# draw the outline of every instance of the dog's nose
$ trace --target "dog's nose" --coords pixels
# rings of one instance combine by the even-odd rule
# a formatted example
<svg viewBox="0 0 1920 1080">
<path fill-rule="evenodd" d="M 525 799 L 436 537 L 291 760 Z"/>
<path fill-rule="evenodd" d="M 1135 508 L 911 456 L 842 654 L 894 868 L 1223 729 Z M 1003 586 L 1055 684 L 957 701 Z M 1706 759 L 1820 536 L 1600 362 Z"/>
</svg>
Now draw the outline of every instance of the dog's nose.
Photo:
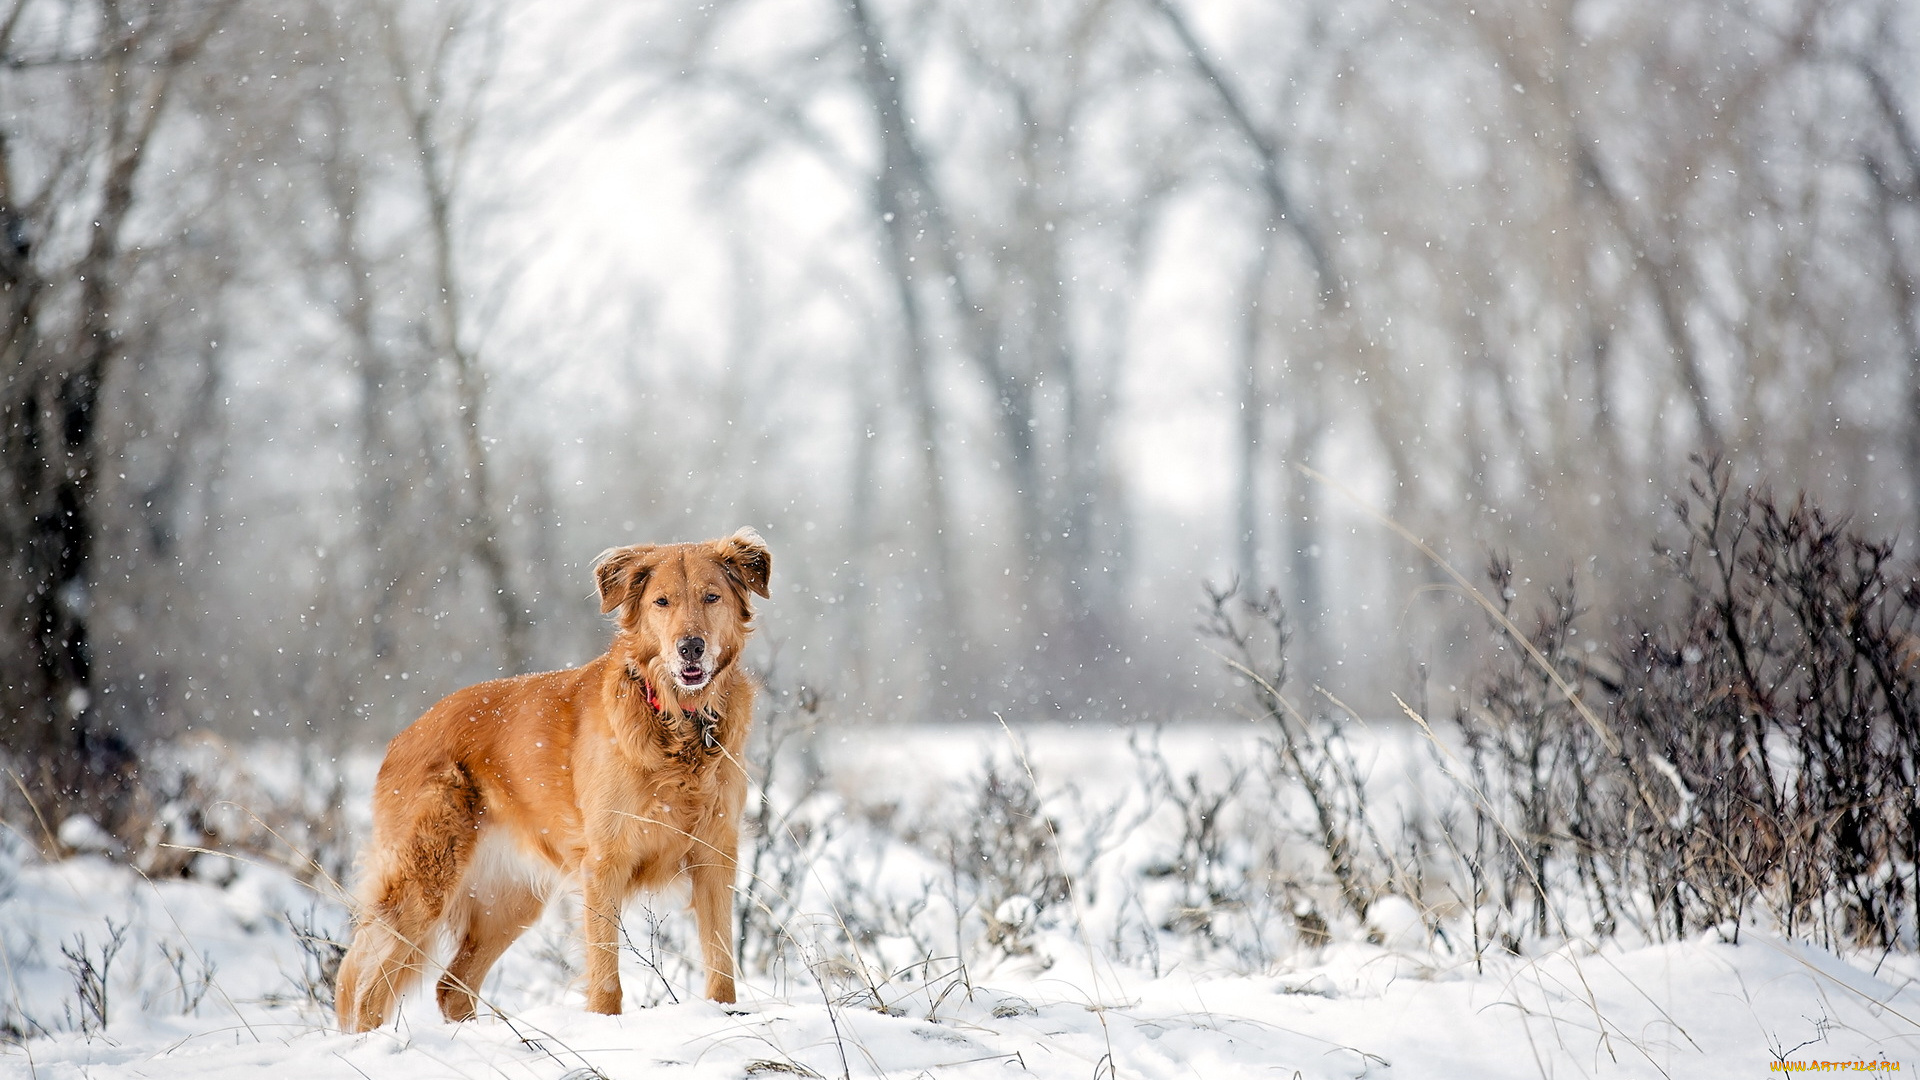
<svg viewBox="0 0 1920 1080">
<path fill-rule="evenodd" d="M 678 645 L 678 651 L 681 658 L 685 661 L 691 663 L 701 659 L 705 650 L 705 643 L 703 638 L 695 636 L 682 639 Z"/>
</svg>

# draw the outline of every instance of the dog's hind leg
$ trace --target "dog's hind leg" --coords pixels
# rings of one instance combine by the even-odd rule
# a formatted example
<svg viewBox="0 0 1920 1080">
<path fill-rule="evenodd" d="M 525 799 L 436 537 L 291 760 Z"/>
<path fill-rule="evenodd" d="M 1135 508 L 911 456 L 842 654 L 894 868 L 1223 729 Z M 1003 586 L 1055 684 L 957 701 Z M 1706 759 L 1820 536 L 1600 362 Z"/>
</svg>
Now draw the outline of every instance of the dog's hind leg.
<svg viewBox="0 0 1920 1080">
<path fill-rule="evenodd" d="M 472 896 L 461 899 L 448 923 L 458 942 L 456 952 L 437 986 L 437 997 L 443 1015 L 450 1021 L 463 1021 L 474 1017 L 479 988 L 496 961 L 539 917 L 545 901 L 524 881 L 481 883 Z"/>
<path fill-rule="evenodd" d="M 419 978 L 427 962 L 427 949 L 443 926 L 449 906 L 474 854 L 483 804 L 477 784 L 463 765 L 455 763 L 431 778 L 403 803 L 409 819 L 385 822 L 368 878 L 362 887 L 356 934 L 338 973 L 335 1008 L 342 1029 L 351 1032 L 368 1031 L 389 1021 L 402 994 Z"/>
<path fill-rule="evenodd" d="M 419 976 L 426 963 L 425 944 L 434 932 L 434 922 L 413 897 L 392 894 L 404 891 L 404 884 L 390 891 L 391 899 L 376 904 L 363 911 L 354 939 L 339 969 L 335 1008 L 342 1030 L 352 1033 L 371 1030 L 391 1020 L 397 1000 Z"/>
</svg>

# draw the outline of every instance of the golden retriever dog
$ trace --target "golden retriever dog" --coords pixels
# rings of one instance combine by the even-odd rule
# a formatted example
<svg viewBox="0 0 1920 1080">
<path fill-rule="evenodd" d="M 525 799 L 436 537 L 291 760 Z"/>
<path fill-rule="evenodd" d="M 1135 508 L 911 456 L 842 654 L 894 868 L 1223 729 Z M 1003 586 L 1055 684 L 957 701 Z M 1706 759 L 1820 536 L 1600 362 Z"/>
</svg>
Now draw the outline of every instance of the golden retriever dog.
<svg viewBox="0 0 1920 1080">
<path fill-rule="evenodd" d="M 623 1008 L 617 961 L 621 908 L 632 893 L 687 878 L 707 975 L 706 996 L 721 1003 L 735 1000 L 732 911 L 739 823 L 748 782 L 742 766 L 756 686 L 738 663 L 753 620 L 750 593 L 767 598 L 771 556 L 758 534 L 745 527 L 730 537 L 710 542 L 620 547 L 602 553 L 594 567 L 603 612 L 619 611 L 608 652 L 581 668 L 500 679 L 459 690 L 436 704 L 390 743 L 374 789 L 374 838 L 364 858 L 354 938 L 338 972 L 335 1007 L 343 1030 L 366 1032 L 391 1020 L 401 996 L 426 968 L 428 949 L 445 940 L 454 950 L 437 987 L 440 1010 L 450 1021 L 472 1018 L 480 986 L 497 958 L 538 918 L 554 885 L 571 880 L 582 892 L 585 926 L 587 1007 L 613 1015 Z"/>
</svg>

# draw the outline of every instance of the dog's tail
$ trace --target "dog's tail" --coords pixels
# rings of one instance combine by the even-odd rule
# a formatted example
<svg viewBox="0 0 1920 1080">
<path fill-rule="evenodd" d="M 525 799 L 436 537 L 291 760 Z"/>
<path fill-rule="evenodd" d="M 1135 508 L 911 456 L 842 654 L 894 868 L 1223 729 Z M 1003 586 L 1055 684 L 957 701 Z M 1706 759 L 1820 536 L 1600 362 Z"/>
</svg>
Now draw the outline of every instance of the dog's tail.
<svg viewBox="0 0 1920 1080">
<path fill-rule="evenodd" d="M 354 939 L 339 969 L 336 986 L 336 1012 L 343 1031 L 368 1031 L 389 1021 L 399 1000 L 425 970 L 428 948 L 442 930 L 449 901 L 461 884 L 478 840 L 483 805 L 479 786 L 467 768 L 456 761 L 430 777 L 425 784 L 382 807 L 376 799 L 377 816 L 374 841 L 360 890 Z"/>
</svg>

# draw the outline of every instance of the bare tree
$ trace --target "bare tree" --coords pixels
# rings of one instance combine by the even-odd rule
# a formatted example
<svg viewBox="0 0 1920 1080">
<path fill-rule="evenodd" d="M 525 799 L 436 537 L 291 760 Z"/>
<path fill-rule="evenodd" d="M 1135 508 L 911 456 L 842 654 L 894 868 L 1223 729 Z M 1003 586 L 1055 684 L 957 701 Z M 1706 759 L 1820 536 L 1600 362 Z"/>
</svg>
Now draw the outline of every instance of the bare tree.
<svg viewBox="0 0 1920 1080">
<path fill-rule="evenodd" d="M 1073 318 L 1081 303 L 1069 263 L 1083 246 L 1114 242 L 1094 215 L 1136 237 L 1140 219 L 1153 216 L 1166 185 L 1149 173 L 1116 204 L 1097 205 L 1077 192 L 1083 129 L 1105 80 L 1131 76 L 1126 57 L 1108 45 L 1120 31 L 1110 4 L 1090 3 L 1050 9 L 954 10 L 938 23 L 974 80 L 971 92 L 998 104 L 1009 122 L 968 153 L 1004 154 L 1014 167 L 999 186 L 970 191 L 959 160 L 943 166 L 919 141 L 929 126 L 911 107 L 915 76 L 867 3 L 854 0 L 846 8 L 860 62 L 860 78 L 884 151 L 874 201 L 889 238 L 891 268 L 913 325 L 934 326 L 921 312 L 926 295 L 942 299 L 957 341 L 954 356 L 983 389 L 993 421 L 989 465 L 1012 512 L 1003 530 L 1014 552 L 1012 595 L 1029 614 L 1015 625 L 1016 654 L 1057 651 L 1060 668 L 1084 668 L 1110 652 L 1119 621 L 1104 570 L 1102 464 L 1115 375 L 1095 362 L 1120 363 L 1125 351 L 1091 352 Z M 956 412 L 951 390 L 927 379 L 928 359 L 917 352 L 909 362 L 916 411 L 928 417 Z M 1122 270 L 1140 250 L 1121 240 Z M 1064 64 L 1025 62 L 1027 56 L 1064 58 Z"/>
<path fill-rule="evenodd" d="M 102 430 L 103 392 L 125 358 L 140 316 L 133 281 L 140 263 L 132 221 L 143 203 L 144 169 L 174 98 L 178 74 L 194 60 L 227 13 L 224 3 L 40 3 L 18 0 L 0 14 L 0 45 L 11 96 L 35 96 L 44 104 L 20 111 L 0 135 L 0 218 L 6 234 L 0 285 L 6 296 L 6 427 L 0 446 L 7 493 L 0 522 L 0 554 L 7 566 L 5 663 L 6 747 L 31 769 L 52 814 L 89 810 L 113 827 L 125 813 L 142 733 L 103 724 L 92 652 L 92 612 L 96 539 L 102 515 L 102 468 L 116 437 Z"/>
<path fill-rule="evenodd" d="M 1295 197 L 1287 177 L 1288 155 L 1278 137 L 1253 116 L 1245 94 L 1200 41 L 1175 0 L 1152 0 L 1217 105 L 1230 133 L 1253 151 L 1256 186 L 1263 203 L 1241 304 L 1242 327 L 1237 339 L 1239 376 L 1239 453 L 1235 511 L 1236 565 L 1241 582 L 1256 593 L 1266 578 L 1260 567 L 1261 462 L 1277 457 L 1282 471 L 1277 483 L 1287 494 L 1282 498 L 1287 575 L 1304 640 L 1302 664 L 1316 675 L 1324 661 L 1320 643 L 1324 604 L 1319 553 L 1318 485 L 1303 482 L 1294 466 L 1314 462 L 1318 443 L 1327 430 L 1321 382 L 1304 363 L 1294 370 L 1281 392 L 1290 421 L 1285 453 L 1271 455 L 1266 420 L 1269 394 L 1263 392 L 1263 373 L 1274 365 L 1270 330 L 1282 317 L 1270 309 L 1276 299 L 1273 280 L 1279 233 L 1288 232 L 1301 247 L 1318 293 L 1312 318 L 1321 323 L 1340 319 L 1346 291 L 1321 231 Z"/>
<path fill-rule="evenodd" d="M 1920 518 L 1920 268 L 1915 267 L 1920 258 L 1920 167 L 1920 126 L 1909 107 L 1904 107 L 1890 71 L 1898 62 L 1896 48 L 1901 39 L 1892 24 L 1899 9 L 1888 4 L 1877 15 L 1871 53 L 1862 53 L 1854 58 L 1881 128 L 1881 147 L 1868 146 L 1861 159 L 1872 184 L 1875 213 L 1887 247 L 1885 273 L 1897 338 L 1906 361 L 1905 429 L 1902 447 L 1913 515 Z"/>
<path fill-rule="evenodd" d="M 499 11 L 491 5 L 476 3 L 411 12 L 374 0 L 372 10 L 381 22 L 381 45 L 418 170 L 417 183 L 426 211 L 424 235 L 431 268 L 432 297 L 428 324 L 431 347 L 452 368 L 466 487 L 465 528 L 470 552 L 485 574 L 501 629 L 501 642 L 508 670 L 524 671 L 530 661 L 529 614 L 512 573 L 494 501 L 497 493 L 490 473 L 487 440 L 482 431 L 486 381 L 466 303 L 472 287 L 462 273 L 455 216 L 483 96 L 497 60 Z"/>
</svg>

